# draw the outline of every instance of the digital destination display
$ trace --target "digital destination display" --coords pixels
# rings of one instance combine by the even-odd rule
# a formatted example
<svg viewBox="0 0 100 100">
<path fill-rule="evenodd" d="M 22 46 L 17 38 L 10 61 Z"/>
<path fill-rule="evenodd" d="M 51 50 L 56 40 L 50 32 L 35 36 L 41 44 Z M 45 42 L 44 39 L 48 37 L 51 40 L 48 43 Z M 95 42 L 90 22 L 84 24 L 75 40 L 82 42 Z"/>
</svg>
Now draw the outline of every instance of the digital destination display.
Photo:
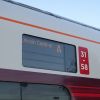
<svg viewBox="0 0 100 100">
<path fill-rule="evenodd" d="M 57 71 L 61 71 L 65 72 L 63 71 L 72 72 L 76 72 L 77 68 L 76 67 L 76 57 L 75 46 L 63 43 L 42 38 L 29 35 L 23 34 L 22 37 L 22 62 L 24 67 L 36 68 L 41 69 L 53 70 Z"/>
<path fill-rule="evenodd" d="M 22 40 L 23 46 L 23 62 L 24 66 L 27 66 L 37 68 L 38 65 L 38 68 L 42 68 L 49 69 L 61 70 L 64 71 L 64 47 L 62 43 L 61 45 L 61 43 L 49 40 L 36 37 L 25 35 L 23 35 L 23 42 Z"/>
<path fill-rule="evenodd" d="M 52 41 L 48 40 L 44 39 L 46 40 L 40 39 L 42 38 L 31 37 L 27 36 L 23 36 L 23 42 L 24 44 L 28 44 L 35 47 L 32 48 L 36 47 L 34 48 L 43 49 L 48 51 L 52 50 L 51 51 L 52 54 L 57 53 L 57 55 L 61 55 L 63 51 L 63 45 L 57 42 L 56 43 Z M 49 51 L 48 53 L 50 53 Z M 45 52 L 44 51 L 44 53 L 45 53 Z"/>
</svg>

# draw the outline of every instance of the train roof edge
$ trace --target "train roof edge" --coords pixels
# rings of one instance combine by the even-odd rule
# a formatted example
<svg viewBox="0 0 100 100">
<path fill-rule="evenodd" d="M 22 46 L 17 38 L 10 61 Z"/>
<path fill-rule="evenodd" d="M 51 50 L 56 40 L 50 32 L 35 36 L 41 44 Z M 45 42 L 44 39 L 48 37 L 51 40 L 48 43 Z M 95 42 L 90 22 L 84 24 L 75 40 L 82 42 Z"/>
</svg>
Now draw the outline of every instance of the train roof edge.
<svg viewBox="0 0 100 100">
<path fill-rule="evenodd" d="M 3 0 L 1 1 L 5 1 L 13 4 L 27 8 L 33 10 L 43 13 L 47 14 L 54 17 L 65 20 L 70 22 L 84 26 L 95 30 L 100 31 L 100 29 L 98 28 L 96 28 L 92 26 L 84 24 L 80 22 L 75 21 L 68 18 L 63 17 L 53 13 L 39 9 L 39 8 L 34 7 L 24 4 L 11 0 Z"/>
</svg>

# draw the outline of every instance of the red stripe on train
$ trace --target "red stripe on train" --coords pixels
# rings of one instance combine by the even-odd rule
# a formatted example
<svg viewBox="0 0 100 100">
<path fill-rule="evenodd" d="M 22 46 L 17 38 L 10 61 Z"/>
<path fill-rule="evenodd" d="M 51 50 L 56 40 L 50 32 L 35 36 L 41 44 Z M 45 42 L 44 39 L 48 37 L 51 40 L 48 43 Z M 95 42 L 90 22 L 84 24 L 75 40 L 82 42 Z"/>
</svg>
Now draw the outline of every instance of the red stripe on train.
<svg viewBox="0 0 100 100">
<path fill-rule="evenodd" d="M 73 88 L 83 88 L 92 89 L 90 88 L 95 89 L 100 89 L 99 87 L 93 87 L 89 86 L 91 87 L 85 86 L 74 86 L 68 85 L 68 87 Z"/>
<path fill-rule="evenodd" d="M 78 96 L 85 97 L 100 97 L 100 94 L 96 94 L 84 93 L 73 93 L 74 96 Z"/>
</svg>

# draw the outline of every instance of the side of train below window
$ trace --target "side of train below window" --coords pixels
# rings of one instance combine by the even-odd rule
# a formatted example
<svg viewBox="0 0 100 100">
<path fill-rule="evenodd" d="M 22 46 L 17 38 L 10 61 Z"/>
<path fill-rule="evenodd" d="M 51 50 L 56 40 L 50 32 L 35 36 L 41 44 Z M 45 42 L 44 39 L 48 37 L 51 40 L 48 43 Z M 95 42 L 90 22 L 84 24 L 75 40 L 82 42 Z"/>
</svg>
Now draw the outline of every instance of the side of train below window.
<svg viewBox="0 0 100 100">
<path fill-rule="evenodd" d="M 83 47 L 79 47 L 78 50 L 79 48 L 79 62 L 80 70 L 80 74 L 84 74 L 89 75 L 89 62 L 88 53 L 88 49 Z"/>
</svg>

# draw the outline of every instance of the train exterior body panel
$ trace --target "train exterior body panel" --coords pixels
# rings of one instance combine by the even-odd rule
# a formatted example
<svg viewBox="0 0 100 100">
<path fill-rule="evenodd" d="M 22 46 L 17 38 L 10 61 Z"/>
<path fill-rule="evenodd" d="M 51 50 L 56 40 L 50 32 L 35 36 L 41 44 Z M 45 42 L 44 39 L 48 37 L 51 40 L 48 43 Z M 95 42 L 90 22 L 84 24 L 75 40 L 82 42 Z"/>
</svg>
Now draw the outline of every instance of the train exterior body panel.
<svg viewBox="0 0 100 100">
<path fill-rule="evenodd" d="M 68 93 L 66 97 L 65 98 L 65 94 L 61 92 L 61 97 L 57 94 L 55 95 L 58 95 L 52 98 L 55 100 L 91 100 L 100 100 L 100 52 L 100 30 L 71 20 L 55 15 L 51 13 L 47 12 L 22 4 L 9 0 L 1 0 L 0 3 L 0 87 L 2 82 L 4 82 L 4 84 L 8 83 L 15 83 L 20 86 L 21 91 L 20 91 L 22 96 L 17 99 L 18 100 L 26 100 L 23 95 L 24 95 L 24 90 L 23 88 L 27 87 L 26 84 L 41 85 L 40 88 L 45 86 L 46 85 L 44 90 L 45 92 L 48 86 L 47 85 L 61 86 L 66 88 Z M 46 99 L 51 100 L 52 100 L 51 97 L 45 96 L 42 94 L 40 94 L 44 96 L 42 100 Z M 41 100 L 36 98 L 37 93 L 35 96 L 30 95 L 27 97 L 33 98 L 37 100 Z M 34 90 L 30 90 L 29 93 L 30 93 Z M 38 92 L 38 87 L 37 89 L 35 85 L 35 87 Z M 51 88 L 54 89 L 54 87 Z M 56 94 L 51 94 L 54 95 Z"/>
</svg>

